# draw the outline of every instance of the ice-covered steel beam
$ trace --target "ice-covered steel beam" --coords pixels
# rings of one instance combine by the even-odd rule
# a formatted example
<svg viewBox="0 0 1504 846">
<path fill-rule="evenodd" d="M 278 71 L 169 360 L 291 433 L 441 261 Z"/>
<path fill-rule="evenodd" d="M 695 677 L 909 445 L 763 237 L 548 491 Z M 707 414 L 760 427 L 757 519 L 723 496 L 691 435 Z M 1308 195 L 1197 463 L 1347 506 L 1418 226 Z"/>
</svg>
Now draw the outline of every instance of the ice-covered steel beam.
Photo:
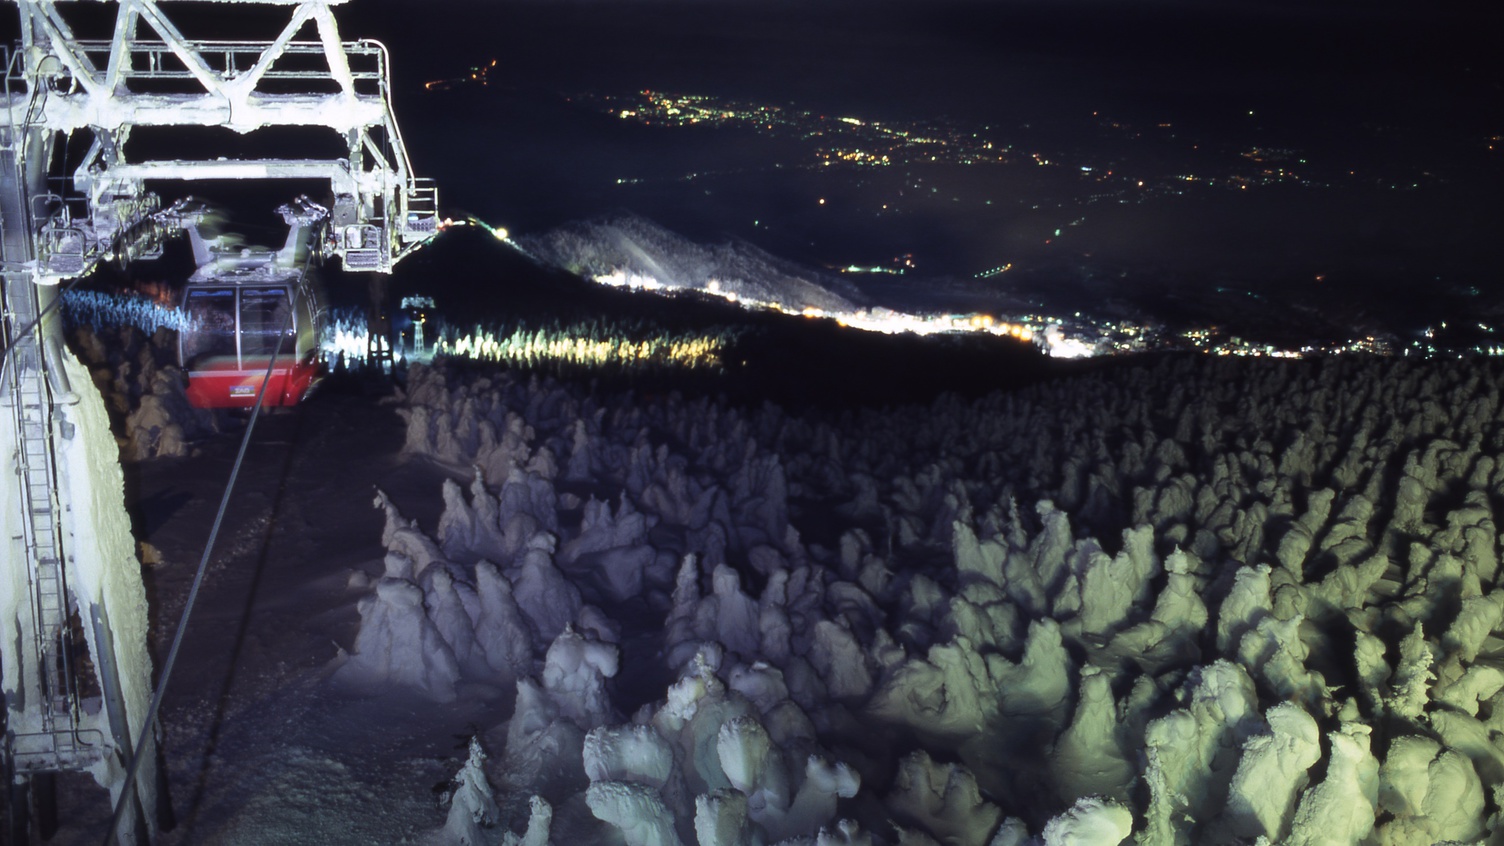
<svg viewBox="0 0 1504 846">
<path fill-rule="evenodd" d="M 245 179 L 327 179 L 354 183 L 354 179 L 344 163 L 325 160 L 260 159 L 256 160 L 160 161 L 118 165 L 110 169 L 111 175 L 117 178 L 131 180 L 158 179 L 186 180 Z"/>
<path fill-rule="evenodd" d="M 55 131 L 70 132 L 89 126 L 111 130 L 130 125 L 219 125 L 243 132 L 274 125 L 324 126 L 340 132 L 382 124 L 388 110 L 384 93 L 358 94 L 348 54 L 373 55 L 379 66 L 376 79 L 385 71 L 381 46 L 368 42 L 342 43 L 327 0 L 301 0 L 277 38 L 261 47 L 253 66 L 245 70 L 211 67 L 208 56 L 231 55 L 250 46 L 244 43 L 189 40 L 152 0 L 121 0 L 103 74 L 92 56 L 104 43 L 79 40 L 52 0 L 19 0 L 28 47 L 27 74 L 43 74 L 35 64 L 54 57 L 80 91 L 48 91 L 47 107 L 35 122 Z M 334 82 L 339 93 L 325 96 L 294 93 L 258 94 L 257 87 L 294 43 L 293 38 L 312 20 L 319 41 L 299 44 L 302 53 L 316 46 L 326 62 L 327 71 L 299 73 L 296 78 Z M 203 91 L 173 95 L 131 91 L 134 78 L 171 78 L 185 73 L 161 71 L 162 54 L 171 53 Z M 149 40 L 137 34 L 141 20 L 157 35 Z"/>
<path fill-rule="evenodd" d="M 276 59 L 284 54 L 294 37 L 309 17 L 310 13 L 307 7 L 300 6 L 295 10 L 292 18 L 270 45 L 259 55 L 255 64 L 249 71 L 231 80 L 229 84 L 234 90 L 252 91 L 269 70 Z M 353 87 L 342 87 L 342 92 L 353 92 Z"/>
<path fill-rule="evenodd" d="M 325 127 L 342 133 L 382 125 L 387 107 L 380 96 L 341 94 L 295 94 L 272 96 L 251 96 L 238 101 L 216 94 L 143 94 L 126 97 L 80 95 L 48 97 L 44 125 L 49 129 L 66 133 L 90 128 L 113 129 L 129 126 L 220 126 L 244 133 L 270 126 L 304 126 Z"/>
<path fill-rule="evenodd" d="M 383 194 L 399 189 L 403 182 L 391 170 L 353 171 L 344 161 L 260 159 L 255 160 L 160 161 L 118 165 L 108 170 L 111 181 L 137 183 L 146 180 L 196 181 L 203 180 L 252 180 L 275 179 L 327 180 L 334 195 Z"/>
<path fill-rule="evenodd" d="M 45 221 L 37 227 L 38 254 L 45 279 L 53 281 L 87 272 L 102 256 L 135 254 L 122 238 L 151 239 L 147 220 L 159 205 L 145 189 L 144 180 L 265 179 L 328 178 L 334 195 L 331 222 L 345 229 L 345 237 L 326 239 L 334 253 L 346 259 L 346 266 L 389 272 L 396 261 L 437 232 L 437 194 L 432 184 L 413 177 L 392 108 L 386 47 L 375 41 L 342 42 L 331 8 L 343 0 L 196 0 L 291 8 L 289 19 L 270 41 L 190 39 L 168 16 L 166 7 L 189 0 L 119 0 L 111 39 L 79 39 L 64 14 L 69 0 L 14 0 L 21 12 L 23 48 L 18 67 L 26 92 L 11 87 L 7 113 L 24 116 L 27 127 L 65 134 L 88 130 L 94 139 L 83 159 L 74 161 L 72 190 L 47 206 Z M 135 127 L 222 127 L 245 135 L 267 127 L 299 127 L 337 132 L 348 147 L 348 156 L 324 161 L 131 161 L 127 140 Z"/>
</svg>

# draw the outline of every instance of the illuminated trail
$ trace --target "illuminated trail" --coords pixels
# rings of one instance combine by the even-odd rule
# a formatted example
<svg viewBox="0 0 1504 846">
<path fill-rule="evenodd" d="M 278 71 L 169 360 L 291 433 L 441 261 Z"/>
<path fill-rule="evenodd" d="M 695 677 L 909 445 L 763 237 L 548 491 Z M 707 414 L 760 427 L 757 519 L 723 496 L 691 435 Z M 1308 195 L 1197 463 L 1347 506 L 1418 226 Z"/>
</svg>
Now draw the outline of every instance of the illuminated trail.
<svg viewBox="0 0 1504 846">
<path fill-rule="evenodd" d="M 1041 340 L 1049 354 L 1056 357 L 1086 357 L 1099 353 L 1090 343 L 1065 338 L 1058 327 L 1048 335 L 1049 321 L 1005 321 L 982 314 L 948 315 L 914 315 L 882 309 L 836 313 L 817 308 L 791 309 L 783 305 L 741 297 L 715 279 L 703 291 L 753 310 L 764 309 L 808 317 L 834 319 L 844 327 L 887 334 L 981 333 L 1008 337 L 1026 342 Z M 706 361 L 717 367 L 719 348 L 703 346 L 698 340 L 680 340 L 631 352 L 628 345 L 593 339 L 573 349 L 554 344 L 543 357 L 579 364 L 636 359 L 658 363 L 672 362 L 677 366 L 702 366 Z M 589 276 L 592 281 L 609 286 L 652 291 L 665 291 L 685 287 L 665 280 L 668 272 L 647 252 L 625 238 L 618 238 L 616 244 L 648 269 L 648 273 L 634 273 L 619 269 L 612 273 Z M 486 360 L 517 360 L 512 357 L 520 354 L 525 361 L 537 352 L 519 353 L 516 340 L 505 340 L 478 328 L 472 336 L 441 341 L 446 354 Z M 460 219 L 443 218 L 438 225 L 439 234 L 457 227 L 478 227 L 535 262 L 546 264 L 510 237 L 506 228 L 496 227 L 468 214 Z M 993 275 L 1011 269 L 1011 264 L 988 272 Z"/>
<path fill-rule="evenodd" d="M 763 310 L 815 319 L 830 319 L 847 328 L 886 334 L 932 335 L 937 334 L 985 334 L 1045 344 L 1045 348 L 1053 357 L 1083 357 L 1097 354 L 1096 349 L 1086 342 L 1060 343 L 1066 337 L 1049 318 L 1021 318 L 1013 321 L 997 319 L 987 314 L 912 314 L 881 308 L 834 311 L 812 306 L 800 308 L 776 302 L 756 300 L 736 293 L 732 284 L 712 279 L 703 287 L 694 287 L 697 291 L 718 297 L 749 310 Z M 652 292 L 683 290 L 685 286 L 667 284 L 656 276 L 618 269 L 610 273 L 588 276 L 594 282 L 613 287 Z M 1045 334 L 1051 326 L 1055 326 L 1054 334 Z"/>
<path fill-rule="evenodd" d="M 519 244 L 510 238 L 510 234 L 506 228 L 493 226 L 472 215 L 468 215 L 460 219 L 443 218 L 437 226 L 440 233 L 453 228 L 464 227 L 478 227 L 489 233 L 492 237 L 515 250 L 526 257 L 536 262 L 540 261 Z"/>
</svg>

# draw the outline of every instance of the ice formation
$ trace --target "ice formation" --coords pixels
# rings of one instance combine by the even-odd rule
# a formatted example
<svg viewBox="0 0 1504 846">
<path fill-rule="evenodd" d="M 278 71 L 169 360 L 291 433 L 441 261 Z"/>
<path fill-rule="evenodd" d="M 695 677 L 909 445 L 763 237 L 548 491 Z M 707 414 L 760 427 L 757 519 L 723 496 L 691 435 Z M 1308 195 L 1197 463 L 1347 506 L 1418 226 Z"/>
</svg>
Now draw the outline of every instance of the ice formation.
<svg viewBox="0 0 1504 846">
<path fill-rule="evenodd" d="M 176 333 L 154 323 L 154 319 L 143 321 L 154 325 L 144 332 L 134 321 L 115 326 L 109 319 L 74 329 L 72 347 L 77 350 L 105 401 L 123 458 L 134 461 L 190 455 L 193 442 L 224 429 L 221 412 L 193 407 L 187 399 L 185 377 L 177 364 Z M 142 299 L 138 307 L 149 311 L 159 308 Z M 75 297 L 93 292 L 70 292 Z"/>
<path fill-rule="evenodd" d="M 410 688 L 441 702 L 454 701 L 461 668 L 451 647 L 436 624 L 425 612 L 423 589 L 411 581 L 387 577 L 377 582 L 374 593 L 360 601 L 359 608 L 362 622 L 353 652 L 336 671 L 335 680 L 355 687 L 370 690 L 389 684 Z"/>
<path fill-rule="evenodd" d="M 1298 705 L 1286 701 L 1270 709 L 1265 715 L 1269 732 L 1256 735 L 1244 742 L 1238 766 L 1229 786 L 1229 798 L 1223 816 L 1226 835 L 1248 839 L 1264 837 L 1273 842 L 1280 842 L 1286 834 L 1286 821 L 1291 819 L 1295 801 L 1308 783 L 1307 771 L 1321 756 L 1319 728 L 1315 720 Z"/>
<path fill-rule="evenodd" d="M 1486 801 L 1483 785 L 1470 761 L 1458 751 L 1443 748 L 1435 739 L 1417 735 L 1406 735 L 1393 739 L 1379 774 L 1378 799 L 1381 808 L 1394 817 L 1380 828 L 1379 835 L 1384 842 L 1470 842 L 1484 835 L 1483 809 Z"/>
<path fill-rule="evenodd" d="M 675 831 L 673 815 L 656 792 L 645 786 L 623 782 L 593 782 L 587 792 L 586 799 L 591 812 L 598 818 L 615 826 L 626 846 L 681 846 L 682 842 Z"/>
<path fill-rule="evenodd" d="M 350 665 L 404 671 L 404 661 L 371 662 L 363 652 L 417 643 L 430 625 L 439 676 L 517 686 L 515 712 L 505 727 L 503 791 L 589 814 L 628 843 L 1120 843 L 1394 843 L 1475 842 L 1499 820 L 1504 767 L 1504 604 L 1494 506 L 1504 494 L 1504 371 L 1494 365 L 1330 360 L 1293 365 L 1168 358 L 970 401 L 945 396 L 928 406 L 809 417 L 703 399 L 619 396 L 508 373 L 412 367 L 407 393 L 408 452 L 447 464 L 470 483 L 444 487 L 445 514 L 432 538 L 385 503 L 392 566 L 375 587 Z"/>
<path fill-rule="evenodd" d="M 894 788 L 885 803 L 897 820 L 920 827 L 938 842 L 953 843 L 959 846 L 986 846 L 1003 816 L 1000 809 L 982 797 L 974 776 L 962 766 L 936 763 L 922 750 L 910 755 L 900 764 Z"/>
<path fill-rule="evenodd" d="M 500 813 L 483 766 L 486 756 L 478 738 L 471 737 L 466 763 L 454 779 L 448 817 L 444 828 L 434 842 L 434 846 L 482 846 L 489 841 L 484 831 L 496 824 Z"/>
<path fill-rule="evenodd" d="M 520 838 L 510 832 L 504 832 L 502 842 L 503 846 L 549 846 L 553 811 L 551 806 L 543 799 L 535 795 L 530 800 L 530 811 L 525 832 Z"/>
<path fill-rule="evenodd" d="M 1332 749 L 1325 779 L 1304 793 L 1294 816 L 1290 835 L 1285 842 L 1299 846 L 1315 846 L 1327 844 L 1358 843 L 1368 836 L 1375 824 L 1379 762 L 1370 754 L 1369 743 L 1370 728 L 1364 725 L 1344 724 L 1339 731 L 1329 735 Z"/>
<path fill-rule="evenodd" d="M 587 731 L 611 720 L 613 711 L 605 686 L 605 679 L 616 675 L 618 668 L 617 649 L 612 644 L 587 639 L 567 625 L 565 629 L 548 648 L 542 675 L 543 686 L 562 716 Z"/>
<path fill-rule="evenodd" d="M 1087 797 L 1079 800 L 1066 812 L 1052 819 L 1046 824 L 1042 836 L 1044 846 L 1074 846 L 1088 844 L 1095 846 L 1113 846 L 1126 840 L 1132 831 L 1132 814 L 1124 806 L 1094 797 Z"/>
</svg>

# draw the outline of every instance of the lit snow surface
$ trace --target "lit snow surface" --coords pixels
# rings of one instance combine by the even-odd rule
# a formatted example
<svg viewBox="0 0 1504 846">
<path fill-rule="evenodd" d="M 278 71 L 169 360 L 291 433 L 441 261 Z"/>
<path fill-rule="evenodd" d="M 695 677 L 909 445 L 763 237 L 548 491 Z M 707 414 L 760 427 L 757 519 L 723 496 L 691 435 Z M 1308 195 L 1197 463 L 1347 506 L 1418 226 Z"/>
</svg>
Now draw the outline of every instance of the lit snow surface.
<svg viewBox="0 0 1504 846">
<path fill-rule="evenodd" d="M 1494 509 L 1504 495 L 1504 368 L 1486 363 L 1338 359 L 1282 364 L 1182 357 L 1129 363 L 983 398 L 823 416 L 669 395 L 633 395 L 489 368 L 411 367 L 404 392 L 385 402 L 334 394 L 262 421 L 162 718 L 176 825 L 163 843 L 726 844 L 1496 843 L 1504 818 L 1504 603 Z M 154 648 L 170 637 L 236 444 L 228 437 L 199 441 L 197 454 L 128 464 L 127 487 L 147 554 Z M 107 809 L 98 794 L 65 779 L 62 844 L 100 842 Z"/>
</svg>

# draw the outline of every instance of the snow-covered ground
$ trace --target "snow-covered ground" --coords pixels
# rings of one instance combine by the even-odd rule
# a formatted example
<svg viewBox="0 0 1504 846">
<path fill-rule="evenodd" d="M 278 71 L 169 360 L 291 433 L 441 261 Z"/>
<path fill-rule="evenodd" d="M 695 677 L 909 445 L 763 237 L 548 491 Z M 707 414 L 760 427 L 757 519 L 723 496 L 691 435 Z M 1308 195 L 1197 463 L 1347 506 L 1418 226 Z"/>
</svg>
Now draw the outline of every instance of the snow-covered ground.
<svg viewBox="0 0 1504 846">
<path fill-rule="evenodd" d="M 673 395 L 642 397 L 485 369 L 414 367 L 400 404 L 335 394 L 263 420 L 163 717 L 177 826 L 165 843 L 813 843 L 1074 844 L 1499 842 L 1504 786 L 1504 603 L 1494 511 L 1504 499 L 1504 369 L 1483 364 L 1334 359 L 1282 365 L 1172 357 L 981 398 L 812 418 Z M 147 578 L 156 644 L 170 637 L 235 445 L 206 441 L 197 455 L 134 464 L 127 480 L 140 536 L 154 548 Z M 97 842 L 106 812 L 100 791 L 68 790 L 62 843 Z"/>
<path fill-rule="evenodd" d="M 644 218 L 629 215 L 606 219 L 578 222 L 539 235 L 520 238 L 519 247 L 534 257 L 587 279 L 612 279 L 625 286 L 631 278 L 633 287 L 645 287 L 666 292 L 698 291 L 745 302 L 774 305 L 795 313 L 808 308 L 841 315 L 872 304 L 855 285 L 833 274 L 816 272 L 775 257 L 747 243 L 736 241 L 710 246 L 697 244 Z"/>
</svg>

